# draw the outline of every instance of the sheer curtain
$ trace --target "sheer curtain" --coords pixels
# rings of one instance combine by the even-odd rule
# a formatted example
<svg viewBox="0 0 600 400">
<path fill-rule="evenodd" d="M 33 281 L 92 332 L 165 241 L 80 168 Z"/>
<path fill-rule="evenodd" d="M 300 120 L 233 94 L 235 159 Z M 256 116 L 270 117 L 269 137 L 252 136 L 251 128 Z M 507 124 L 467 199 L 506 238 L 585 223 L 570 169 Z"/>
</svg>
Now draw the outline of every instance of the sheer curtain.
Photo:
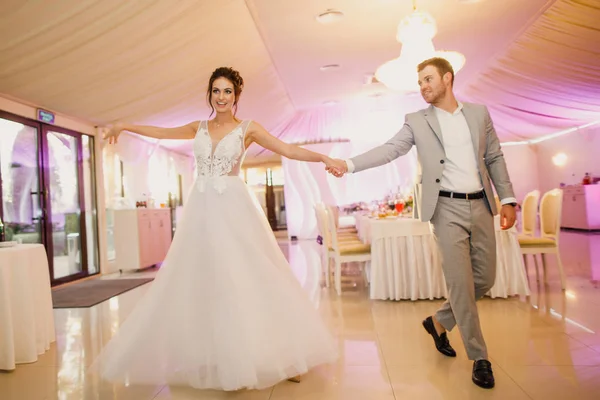
<svg viewBox="0 0 600 400">
<path fill-rule="evenodd" d="M 118 144 L 114 146 L 106 144 L 103 150 L 104 156 L 105 184 L 107 203 L 110 207 L 121 194 L 120 188 L 121 180 L 120 161 L 123 161 L 123 183 L 125 190 L 125 198 L 134 206 L 136 201 L 145 200 L 150 196 L 154 197 L 157 208 L 162 203 L 166 203 L 168 199 L 168 193 L 178 194 L 179 190 L 178 181 L 178 175 L 182 175 L 183 196 L 185 197 L 193 181 L 194 166 L 192 157 L 164 149 L 158 142 L 148 142 L 127 134 L 120 135 Z"/>
</svg>

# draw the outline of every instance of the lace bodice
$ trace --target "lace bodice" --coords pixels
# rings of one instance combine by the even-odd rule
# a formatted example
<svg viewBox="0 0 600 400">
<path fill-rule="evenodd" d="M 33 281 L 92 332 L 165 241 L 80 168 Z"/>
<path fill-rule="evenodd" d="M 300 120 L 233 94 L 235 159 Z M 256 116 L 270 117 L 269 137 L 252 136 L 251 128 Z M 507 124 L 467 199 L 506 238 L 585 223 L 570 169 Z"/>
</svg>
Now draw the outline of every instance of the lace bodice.
<svg viewBox="0 0 600 400">
<path fill-rule="evenodd" d="M 243 121 L 219 141 L 212 139 L 209 133 L 207 121 L 201 121 L 194 140 L 194 152 L 196 163 L 196 173 L 198 177 L 211 178 L 223 176 L 238 176 L 245 155 L 244 140 L 247 129 L 251 121 Z"/>
</svg>

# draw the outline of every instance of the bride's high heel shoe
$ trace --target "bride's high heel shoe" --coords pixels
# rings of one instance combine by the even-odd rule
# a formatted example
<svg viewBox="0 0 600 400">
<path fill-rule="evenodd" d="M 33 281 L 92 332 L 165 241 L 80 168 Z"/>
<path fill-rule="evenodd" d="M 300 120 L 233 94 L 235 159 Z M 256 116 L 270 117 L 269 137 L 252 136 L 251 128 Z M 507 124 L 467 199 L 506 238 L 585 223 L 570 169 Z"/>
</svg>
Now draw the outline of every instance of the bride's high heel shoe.
<svg viewBox="0 0 600 400">
<path fill-rule="evenodd" d="M 301 381 L 301 376 L 299 375 L 296 376 L 288 379 L 288 381 L 296 383 L 300 383 Z"/>
</svg>

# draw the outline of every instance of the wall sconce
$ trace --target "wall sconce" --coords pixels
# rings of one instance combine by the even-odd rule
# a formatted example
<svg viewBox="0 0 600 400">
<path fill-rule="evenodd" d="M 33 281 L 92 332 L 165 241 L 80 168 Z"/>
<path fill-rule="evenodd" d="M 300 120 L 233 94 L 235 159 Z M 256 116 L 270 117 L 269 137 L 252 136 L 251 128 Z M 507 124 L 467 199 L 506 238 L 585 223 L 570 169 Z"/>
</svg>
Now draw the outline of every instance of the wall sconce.
<svg viewBox="0 0 600 400">
<path fill-rule="evenodd" d="M 561 167 L 565 165 L 567 161 L 568 157 L 567 156 L 565 153 L 558 153 L 552 157 L 552 161 L 554 165 Z"/>
</svg>

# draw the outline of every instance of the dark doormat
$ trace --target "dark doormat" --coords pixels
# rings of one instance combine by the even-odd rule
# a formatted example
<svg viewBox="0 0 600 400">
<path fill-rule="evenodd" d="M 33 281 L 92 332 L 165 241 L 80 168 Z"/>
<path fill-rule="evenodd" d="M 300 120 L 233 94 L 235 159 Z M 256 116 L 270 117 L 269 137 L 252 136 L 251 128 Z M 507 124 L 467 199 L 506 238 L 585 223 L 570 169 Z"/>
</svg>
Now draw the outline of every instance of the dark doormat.
<svg viewBox="0 0 600 400">
<path fill-rule="evenodd" d="M 85 308 L 93 306 L 125 292 L 152 281 L 155 278 L 146 278 L 142 279 L 98 279 L 88 280 L 52 290 L 53 308 L 57 309 L 62 308 Z"/>
</svg>

